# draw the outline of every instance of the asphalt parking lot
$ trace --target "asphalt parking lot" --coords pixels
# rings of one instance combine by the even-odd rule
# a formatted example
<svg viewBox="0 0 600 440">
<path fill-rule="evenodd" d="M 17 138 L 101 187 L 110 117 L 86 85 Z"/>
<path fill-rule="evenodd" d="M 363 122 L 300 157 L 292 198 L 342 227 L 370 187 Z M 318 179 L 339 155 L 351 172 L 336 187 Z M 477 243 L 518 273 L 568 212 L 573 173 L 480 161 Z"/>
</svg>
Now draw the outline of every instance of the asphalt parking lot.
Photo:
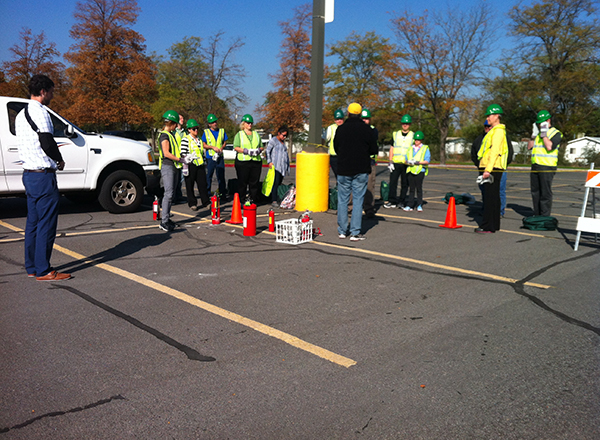
<svg viewBox="0 0 600 440">
<path fill-rule="evenodd" d="M 600 245 L 591 234 L 583 233 L 578 252 L 573 248 L 584 192 L 585 172 L 560 172 L 555 176 L 553 214 L 560 220 L 557 231 L 530 231 L 521 228 L 523 216 L 531 215 L 528 173 L 511 170 L 508 178 L 507 209 L 500 232 L 487 235 L 474 234 L 481 206 L 473 169 L 432 168 L 424 183 L 424 213 L 379 208 L 375 218 L 362 220 L 366 241 L 354 243 L 337 238 L 335 211 L 313 214 L 314 225 L 324 234 L 300 246 L 277 243 L 267 230 L 269 205 L 258 206 L 258 235 L 246 238 L 238 225 L 211 225 L 209 209 L 192 212 L 184 202 L 173 207 L 178 230 L 165 234 L 153 220 L 149 196 L 139 213 L 112 216 L 95 205 L 78 206 L 63 198 L 52 262 L 57 270 L 73 273 L 72 281 L 44 283 L 27 278 L 23 264 L 23 235 L 26 213 L 24 199 L 0 198 L 0 439 L 597 439 L 599 431 Z M 473 194 L 478 203 L 457 206 L 458 229 L 442 229 L 448 208 L 442 199 L 447 192 Z M 276 220 L 298 217 L 299 213 L 277 210 Z M 389 178 L 386 167 L 378 167 L 378 183 Z M 229 218 L 232 202 L 223 206 L 223 219 Z"/>
</svg>

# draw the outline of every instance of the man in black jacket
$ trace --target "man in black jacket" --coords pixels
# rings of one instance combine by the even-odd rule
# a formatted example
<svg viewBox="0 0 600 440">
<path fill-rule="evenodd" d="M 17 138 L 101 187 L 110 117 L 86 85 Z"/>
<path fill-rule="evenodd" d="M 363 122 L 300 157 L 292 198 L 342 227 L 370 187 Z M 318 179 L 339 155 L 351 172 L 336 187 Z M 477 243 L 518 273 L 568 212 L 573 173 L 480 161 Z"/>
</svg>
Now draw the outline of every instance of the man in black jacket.
<svg viewBox="0 0 600 440">
<path fill-rule="evenodd" d="M 343 239 L 350 233 L 350 241 L 358 241 L 366 239 L 361 232 L 363 202 L 367 187 L 369 173 L 371 172 L 371 155 L 377 154 L 377 144 L 371 128 L 361 120 L 360 116 L 362 109 L 361 104 L 353 103 L 348 106 L 348 119 L 337 129 L 334 140 L 334 147 L 338 160 L 338 230 L 339 238 Z M 351 193 L 353 198 L 353 206 L 350 226 L 348 219 L 348 206 Z"/>
</svg>

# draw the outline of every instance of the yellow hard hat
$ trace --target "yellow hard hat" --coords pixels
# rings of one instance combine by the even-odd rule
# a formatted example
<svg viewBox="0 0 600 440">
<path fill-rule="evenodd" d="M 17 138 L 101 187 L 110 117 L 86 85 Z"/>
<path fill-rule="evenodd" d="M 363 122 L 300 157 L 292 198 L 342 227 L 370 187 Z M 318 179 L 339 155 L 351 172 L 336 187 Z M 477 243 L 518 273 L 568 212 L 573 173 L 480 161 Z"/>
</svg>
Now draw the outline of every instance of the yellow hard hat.
<svg viewBox="0 0 600 440">
<path fill-rule="evenodd" d="M 353 103 L 351 103 L 348 107 L 348 113 L 351 114 L 361 114 L 362 109 L 361 105 L 355 102 Z"/>
</svg>

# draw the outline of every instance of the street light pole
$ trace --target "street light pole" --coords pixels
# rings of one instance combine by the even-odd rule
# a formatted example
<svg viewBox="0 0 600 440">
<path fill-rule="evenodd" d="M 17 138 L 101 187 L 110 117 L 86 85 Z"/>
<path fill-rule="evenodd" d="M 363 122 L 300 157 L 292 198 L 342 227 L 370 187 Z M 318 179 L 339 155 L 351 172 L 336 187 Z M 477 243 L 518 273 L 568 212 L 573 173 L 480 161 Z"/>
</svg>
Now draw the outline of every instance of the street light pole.
<svg viewBox="0 0 600 440">
<path fill-rule="evenodd" d="M 314 147 L 322 143 L 322 117 L 323 83 L 324 59 L 324 43 L 325 21 L 325 0 L 313 0 L 312 42 L 311 61 L 311 78 L 309 108 L 309 130 L 308 143 Z"/>
</svg>

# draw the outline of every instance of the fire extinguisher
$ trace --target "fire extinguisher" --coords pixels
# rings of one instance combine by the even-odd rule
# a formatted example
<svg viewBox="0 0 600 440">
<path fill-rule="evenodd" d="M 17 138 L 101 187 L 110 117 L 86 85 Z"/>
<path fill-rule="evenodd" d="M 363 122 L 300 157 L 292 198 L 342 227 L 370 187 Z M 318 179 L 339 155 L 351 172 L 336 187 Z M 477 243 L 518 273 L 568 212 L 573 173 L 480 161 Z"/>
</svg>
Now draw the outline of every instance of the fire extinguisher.
<svg viewBox="0 0 600 440">
<path fill-rule="evenodd" d="M 268 213 L 269 217 L 269 229 L 268 227 L 269 232 L 275 232 L 275 215 L 273 209 L 270 209 Z"/>
<path fill-rule="evenodd" d="M 212 224 L 219 224 L 221 223 L 220 214 L 220 199 L 216 192 L 215 192 L 211 198 L 211 208 L 212 220 Z"/>
<path fill-rule="evenodd" d="M 243 236 L 256 236 L 256 212 L 257 206 L 254 204 L 247 205 L 245 204 L 243 208 Z"/>
<path fill-rule="evenodd" d="M 155 221 L 160 220 L 160 213 L 158 199 L 156 195 L 153 204 L 153 220 Z"/>
</svg>

